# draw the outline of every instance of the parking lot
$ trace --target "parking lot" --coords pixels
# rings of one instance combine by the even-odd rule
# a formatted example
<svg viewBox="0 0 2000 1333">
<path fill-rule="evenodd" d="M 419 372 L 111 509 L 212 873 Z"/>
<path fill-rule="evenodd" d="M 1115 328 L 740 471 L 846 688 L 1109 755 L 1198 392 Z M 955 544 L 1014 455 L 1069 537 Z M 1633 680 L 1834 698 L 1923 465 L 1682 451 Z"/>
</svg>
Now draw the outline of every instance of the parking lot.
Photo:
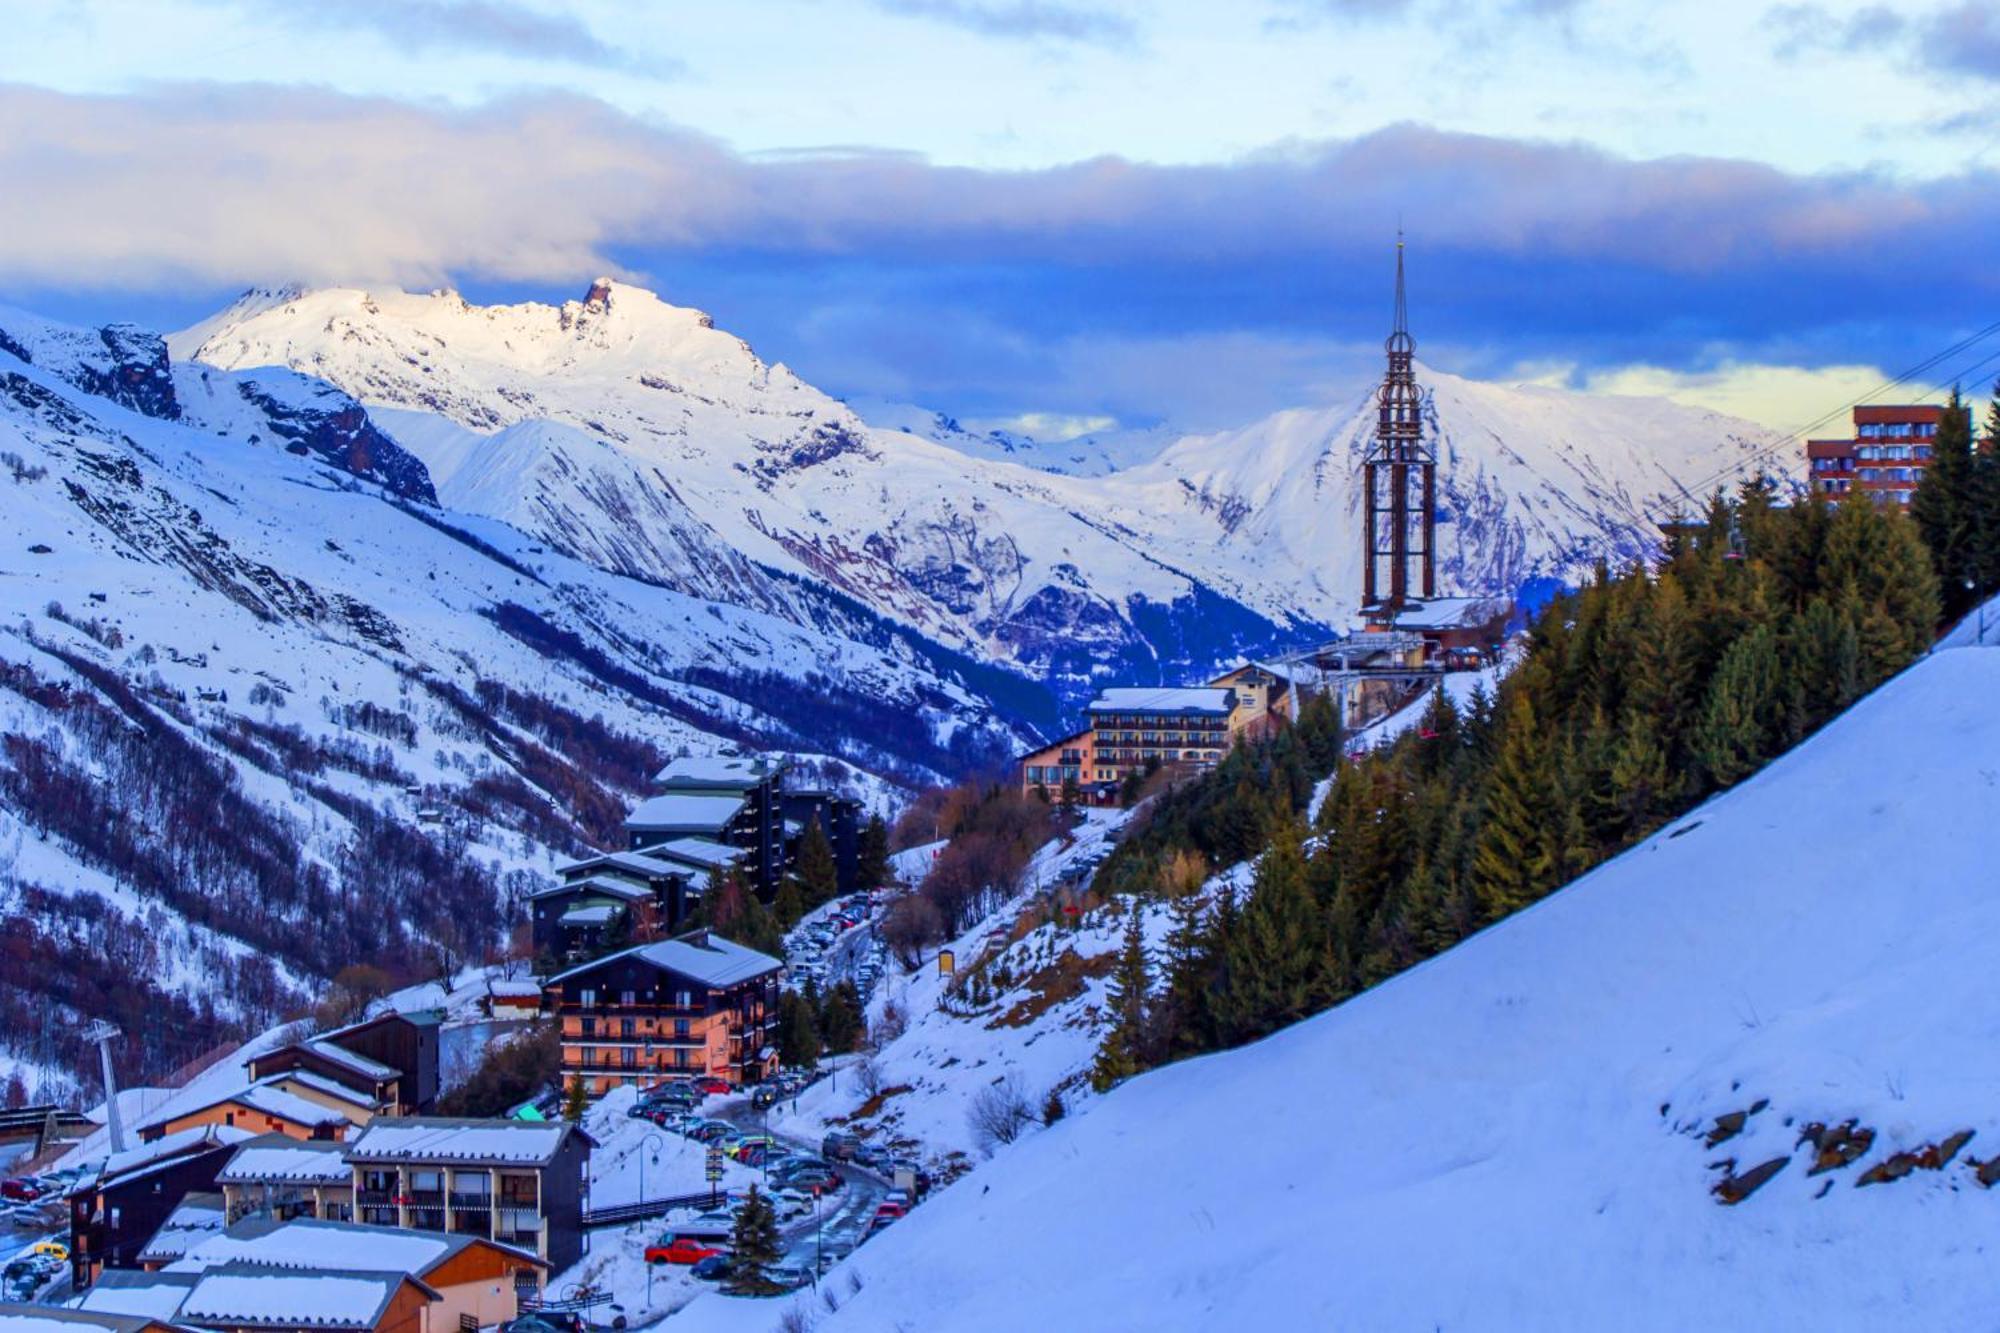
<svg viewBox="0 0 2000 1333">
<path fill-rule="evenodd" d="M 882 894 L 857 893 L 829 904 L 806 916 L 786 937 L 786 986 L 799 991 L 809 983 L 823 992 L 844 981 L 852 982 L 864 1001 L 882 976 L 885 956 L 876 925 L 887 898 Z"/>
</svg>

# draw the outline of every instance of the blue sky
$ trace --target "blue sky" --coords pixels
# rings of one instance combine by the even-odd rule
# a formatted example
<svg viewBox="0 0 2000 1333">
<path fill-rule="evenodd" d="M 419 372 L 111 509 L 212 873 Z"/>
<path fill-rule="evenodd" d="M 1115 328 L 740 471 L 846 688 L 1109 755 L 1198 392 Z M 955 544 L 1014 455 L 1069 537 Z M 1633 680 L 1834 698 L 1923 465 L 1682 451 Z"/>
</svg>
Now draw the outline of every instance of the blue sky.
<svg viewBox="0 0 2000 1333">
<path fill-rule="evenodd" d="M 65 317 L 185 324 L 253 282 L 452 284 L 475 299 L 571 297 L 606 269 L 696 306 L 832 392 L 923 401 L 978 421 L 1041 418 L 1214 426 L 1350 394 L 1377 362 L 1397 222 L 1410 233 L 1413 319 L 1427 359 L 1463 373 L 1674 395 L 1794 426 L 1994 317 L 2000 274 L 1990 220 L 2000 215 L 2000 0 L 1886 6 L 1798 3 L 1589 4 L 1584 0 L 1247 0 L 1129 4 L 1113 0 L 608 0 L 564 6 L 519 0 L 66 0 L 11 12 L 0 82 L 0 298 Z"/>
</svg>

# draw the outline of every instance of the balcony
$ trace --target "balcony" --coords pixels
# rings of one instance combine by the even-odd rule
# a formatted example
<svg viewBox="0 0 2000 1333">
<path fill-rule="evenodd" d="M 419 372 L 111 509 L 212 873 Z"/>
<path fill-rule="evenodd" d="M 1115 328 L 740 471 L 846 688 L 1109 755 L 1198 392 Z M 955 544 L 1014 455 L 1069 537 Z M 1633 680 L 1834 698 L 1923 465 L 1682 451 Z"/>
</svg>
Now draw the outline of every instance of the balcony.
<svg viewBox="0 0 2000 1333">
<path fill-rule="evenodd" d="M 451 1206 L 455 1209 L 476 1210 L 490 1210 L 492 1203 L 492 1195 L 485 1191 L 464 1192 L 453 1190 L 450 1195 Z"/>
<path fill-rule="evenodd" d="M 356 1191 L 356 1203 L 365 1206 L 393 1206 L 398 1200 L 396 1193 L 393 1189 L 364 1189 Z"/>
</svg>

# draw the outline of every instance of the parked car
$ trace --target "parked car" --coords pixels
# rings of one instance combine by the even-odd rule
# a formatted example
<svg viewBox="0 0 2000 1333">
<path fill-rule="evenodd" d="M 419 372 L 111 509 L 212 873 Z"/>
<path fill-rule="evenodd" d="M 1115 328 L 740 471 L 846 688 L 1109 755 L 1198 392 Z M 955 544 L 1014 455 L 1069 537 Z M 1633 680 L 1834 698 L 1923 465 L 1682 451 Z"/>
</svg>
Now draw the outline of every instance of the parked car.
<svg viewBox="0 0 2000 1333">
<path fill-rule="evenodd" d="M 691 1267 L 690 1274 L 695 1278 L 707 1281 L 719 1281 L 727 1278 L 731 1270 L 731 1261 L 727 1256 L 718 1254 L 700 1260 Z"/>
<path fill-rule="evenodd" d="M 903 1204 L 885 1199 L 877 1205 L 875 1216 L 878 1221 L 885 1218 L 898 1219 L 907 1215 L 908 1208 Z"/>
<path fill-rule="evenodd" d="M 836 1131 L 827 1134 L 823 1139 L 821 1147 L 822 1156 L 832 1160 L 848 1160 L 859 1145 L 859 1140 L 852 1134 Z"/>
<path fill-rule="evenodd" d="M 688 1236 L 675 1236 L 648 1247 L 644 1254 L 644 1261 L 649 1264 L 668 1263 L 694 1265 L 711 1258 L 717 1258 L 723 1255 L 722 1250 Z"/>
<path fill-rule="evenodd" d="M 0 1198 L 20 1202 L 32 1202 L 40 1198 L 47 1192 L 41 1184 L 34 1180 L 26 1178 L 13 1178 L 0 1182 Z"/>
<path fill-rule="evenodd" d="M 754 1109 L 766 1109 L 774 1105 L 780 1099 L 780 1089 L 770 1084 L 759 1085 L 751 1094 L 751 1103 Z"/>
<path fill-rule="evenodd" d="M 765 1269 L 765 1277 L 767 1281 L 787 1291 L 793 1291 L 805 1286 L 812 1280 L 812 1275 L 805 1269 L 793 1266 L 778 1266 Z"/>
<path fill-rule="evenodd" d="M 45 1255 L 58 1262 L 67 1262 L 70 1257 L 69 1247 L 64 1242 L 52 1239 L 44 1239 L 29 1247 L 27 1253 L 31 1255 Z"/>
<path fill-rule="evenodd" d="M 693 1080 L 693 1085 L 706 1095 L 723 1095 L 729 1093 L 732 1089 L 732 1085 L 727 1081 L 717 1076 L 710 1075 Z"/>
</svg>

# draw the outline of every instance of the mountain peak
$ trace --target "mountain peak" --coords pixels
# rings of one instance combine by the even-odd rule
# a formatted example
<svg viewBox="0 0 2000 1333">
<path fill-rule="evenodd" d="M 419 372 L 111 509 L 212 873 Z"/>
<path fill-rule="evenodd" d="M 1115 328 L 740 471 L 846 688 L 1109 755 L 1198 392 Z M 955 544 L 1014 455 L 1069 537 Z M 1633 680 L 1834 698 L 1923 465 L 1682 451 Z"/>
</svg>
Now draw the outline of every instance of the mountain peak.
<svg viewBox="0 0 2000 1333">
<path fill-rule="evenodd" d="M 614 286 L 614 280 L 607 276 L 600 276 L 591 284 L 584 298 L 585 307 L 608 308 Z"/>
</svg>

